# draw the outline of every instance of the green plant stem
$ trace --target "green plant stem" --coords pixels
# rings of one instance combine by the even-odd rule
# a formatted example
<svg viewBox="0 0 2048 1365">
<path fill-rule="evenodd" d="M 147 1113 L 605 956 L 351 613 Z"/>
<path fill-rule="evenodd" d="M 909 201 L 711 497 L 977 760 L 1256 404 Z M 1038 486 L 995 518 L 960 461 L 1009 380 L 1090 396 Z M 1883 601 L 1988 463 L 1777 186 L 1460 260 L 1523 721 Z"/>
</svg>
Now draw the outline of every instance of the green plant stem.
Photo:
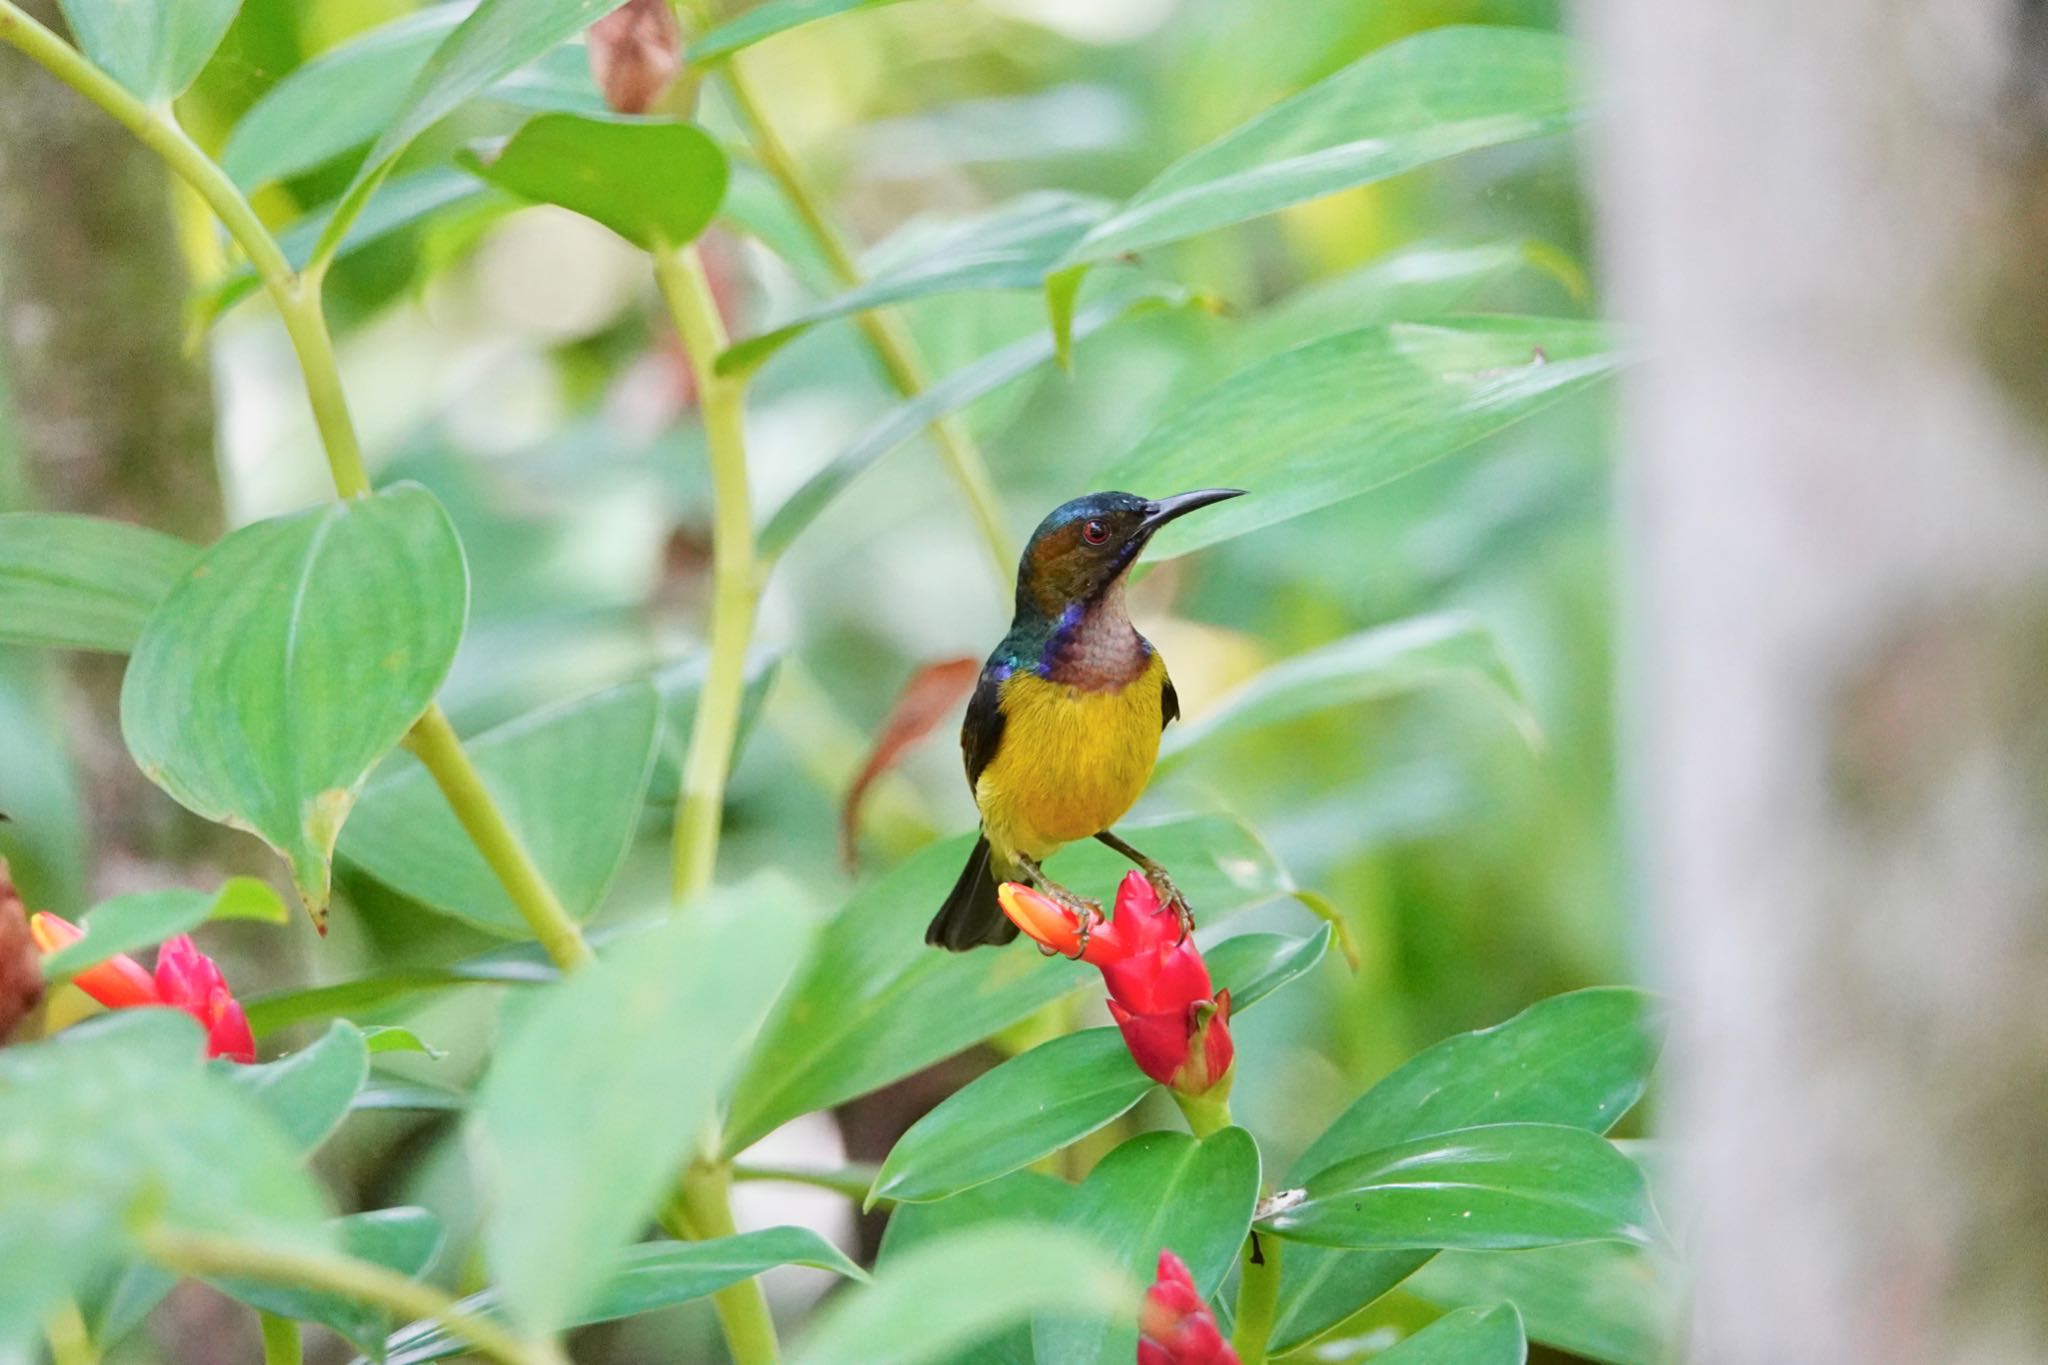
<svg viewBox="0 0 2048 1365">
<path fill-rule="evenodd" d="M 51 1318 L 46 1329 L 52 1365 L 99 1365 L 99 1355 L 92 1343 L 89 1331 L 76 1302 L 67 1299 Z"/>
<path fill-rule="evenodd" d="M 760 576 L 748 486 L 743 418 L 744 381 L 717 374 L 715 362 L 726 343 L 725 331 L 697 249 L 685 247 L 653 252 L 657 280 L 678 329 L 694 379 L 707 442 L 713 497 L 713 552 L 710 657 L 684 761 L 674 830 L 673 895 L 677 907 L 708 888 L 713 879 L 726 788 L 743 705 L 747 654 L 759 599 Z"/>
<path fill-rule="evenodd" d="M 378 1265 L 337 1254 L 248 1242 L 234 1237 L 157 1228 L 141 1234 L 144 1254 L 171 1271 L 191 1277 L 229 1276 L 315 1289 L 389 1309 L 405 1318 L 431 1318 L 486 1357 L 511 1365 L 566 1365 L 566 1357 L 551 1341 L 525 1342 L 491 1319 L 465 1311 L 445 1293 Z"/>
<path fill-rule="evenodd" d="M 338 495 L 345 498 L 370 495 L 372 488 L 344 391 L 321 299 L 322 275 L 317 271 L 296 276 L 287 286 L 270 290 L 300 364 L 313 414 Z"/>
<path fill-rule="evenodd" d="M 852 248 L 825 209 L 825 199 L 753 95 L 738 55 L 727 60 L 722 69 L 727 91 L 761 163 L 784 192 L 836 277 L 849 289 L 862 283 L 859 265 Z M 1017 563 L 1016 550 L 1005 529 L 992 478 L 981 453 L 957 415 L 937 418 L 929 428 L 945 467 L 964 495 L 1000 584 L 1007 590 Z M 928 387 L 929 379 L 914 341 L 899 315 L 888 309 L 868 309 L 856 315 L 855 322 L 894 388 L 905 398 L 914 398 Z"/>
<path fill-rule="evenodd" d="M 407 745 L 429 771 L 464 830 L 506 890 L 548 956 L 565 971 L 581 967 L 594 957 L 580 930 L 497 807 L 442 709 L 435 703 L 416 724 L 407 739 Z"/>
<path fill-rule="evenodd" d="M 303 1353 L 300 1326 L 295 1320 L 265 1311 L 258 1311 L 262 1340 L 264 1365 L 302 1365 Z"/>
<path fill-rule="evenodd" d="M 723 1163 L 695 1164 L 684 1176 L 663 1218 L 664 1226 L 672 1234 L 701 1241 L 738 1235 L 730 1204 L 732 1169 Z M 713 1301 L 734 1365 L 774 1365 L 780 1353 L 775 1330 L 758 1278 L 749 1277 L 714 1293 Z"/>
<path fill-rule="evenodd" d="M 1183 1114 L 1193 1135 L 1198 1139 L 1204 1139 L 1232 1124 L 1227 1094 L 1216 1094 L 1222 1087 L 1218 1086 L 1204 1096 L 1188 1096 L 1176 1090 L 1169 1090 Z"/>
<path fill-rule="evenodd" d="M 1281 1280 L 1282 1238 L 1261 1236 L 1255 1230 L 1246 1237 L 1231 1343 L 1243 1365 L 1263 1365 L 1267 1358 L 1267 1348 L 1275 1320 Z"/>
</svg>

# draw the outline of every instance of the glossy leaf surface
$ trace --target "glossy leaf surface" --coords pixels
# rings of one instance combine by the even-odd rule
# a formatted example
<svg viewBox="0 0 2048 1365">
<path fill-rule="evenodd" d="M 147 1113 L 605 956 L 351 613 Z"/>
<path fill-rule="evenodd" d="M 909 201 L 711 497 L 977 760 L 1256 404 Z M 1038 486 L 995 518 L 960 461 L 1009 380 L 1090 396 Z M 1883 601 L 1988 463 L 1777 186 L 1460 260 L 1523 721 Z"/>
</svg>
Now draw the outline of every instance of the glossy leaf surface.
<svg viewBox="0 0 2048 1365">
<path fill-rule="evenodd" d="M 1523 1365 L 1528 1352 L 1523 1327 L 1514 1305 L 1504 1304 L 1485 1309 L 1467 1308 L 1449 1314 L 1373 1359 L 1392 1365 Z"/>
<path fill-rule="evenodd" d="M 161 105 L 186 91 L 213 54 L 241 6 L 241 0 L 58 0 L 74 40 L 92 61 L 145 103 Z"/>
<path fill-rule="evenodd" d="M 189 543 L 142 527 L 106 519 L 62 514 L 0 513 L 0 642 L 124 652 L 132 648 L 147 618 L 201 553 Z"/>
<path fill-rule="evenodd" d="M 151 617 L 130 661 L 122 692 L 122 734 L 143 772 L 196 814 L 257 833 L 282 854 L 316 923 L 325 923 L 333 847 L 371 767 L 397 744 L 432 701 L 460 641 L 467 605 L 467 578 L 460 546 L 442 509 L 422 488 L 405 487 L 258 523 L 228 535 L 206 553 Z"/>
<path fill-rule="evenodd" d="M 494 158 L 467 157 L 466 164 L 487 182 L 527 199 L 557 205 L 595 220 L 646 251 L 675 247 L 691 242 L 710 221 L 722 199 L 727 178 L 726 157 L 715 141 L 696 125 L 675 120 L 608 118 L 546 112 L 526 122 Z"/>
<path fill-rule="evenodd" d="M 1402 1284 L 1403 1291 L 1448 1309 L 1511 1302 L 1520 1310 L 1529 1339 L 1608 1365 L 1633 1365 L 1670 1358 L 1682 1299 L 1676 1269 L 1659 1251 L 1618 1243 L 1589 1243 L 1515 1252 L 1448 1252 L 1438 1255 Z"/>
<path fill-rule="evenodd" d="M 344 1118 L 368 1075 L 368 1049 L 361 1031 L 347 1021 L 335 1020 L 322 1037 L 301 1050 L 268 1063 L 224 1068 L 229 1081 L 268 1112 L 281 1130 L 303 1151 L 315 1150 Z"/>
</svg>

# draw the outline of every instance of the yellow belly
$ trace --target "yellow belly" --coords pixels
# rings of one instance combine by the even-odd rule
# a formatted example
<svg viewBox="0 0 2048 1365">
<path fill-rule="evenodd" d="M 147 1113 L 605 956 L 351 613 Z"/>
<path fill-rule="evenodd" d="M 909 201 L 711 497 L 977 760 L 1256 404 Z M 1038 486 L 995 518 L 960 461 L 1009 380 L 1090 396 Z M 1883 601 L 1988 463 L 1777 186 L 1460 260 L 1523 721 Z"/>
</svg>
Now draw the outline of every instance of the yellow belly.
<svg viewBox="0 0 2048 1365">
<path fill-rule="evenodd" d="M 982 772 L 974 790 L 986 833 L 997 853 L 1019 852 L 1037 861 L 1065 843 L 1089 837 L 1118 821 L 1140 797 L 1155 765 L 1162 726 L 1161 694 L 1166 675 L 1163 661 L 1154 654 L 1143 674 L 1119 691 L 1082 691 L 1020 671 L 1004 684 L 1001 703 L 1006 722 L 997 755 Z"/>
</svg>

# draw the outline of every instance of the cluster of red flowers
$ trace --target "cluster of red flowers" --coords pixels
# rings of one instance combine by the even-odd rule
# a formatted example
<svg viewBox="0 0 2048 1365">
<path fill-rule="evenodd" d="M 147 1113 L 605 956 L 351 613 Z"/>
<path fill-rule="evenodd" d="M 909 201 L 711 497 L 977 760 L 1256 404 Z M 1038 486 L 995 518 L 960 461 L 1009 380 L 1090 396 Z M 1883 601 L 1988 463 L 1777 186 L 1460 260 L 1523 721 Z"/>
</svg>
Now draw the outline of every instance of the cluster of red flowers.
<svg viewBox="0 0 2048 1365">
<path fill-rule="evenodd" d="M 1094 965 L 1101 971 L 1110 996 L 1108 1006 L 1134 1059 L 1148 1076 L 1188 1096 L 1200 1096 L 1228 1083 L 1235 1050 L 1228 1030 L 1229 994 L 1213 991 L 1206 963 L 1172 907 L 1163 903 L 1147 879 L 1134 870 L 1119 885 L 1111 920 L 1092 923 L 1084 941 L 1075 915 L 1035 890 L 1011 882 L 999 887 L 999 901 L 1009 918 L 1038 943 Z"/>
<path fill-rule="evenodd" d="M 1156 1278 L 1145 1298 L 1135 1365 L 1240 1365 L 1240 1357 L 1223 1337 L 1214 1318 L 1199 1293 L 1186 1264 L 1170 1250 L 1161 1249 Z"/>
<path fill-rule="evenodd" d="M 253 1036 L 242 1009 L 213 960 L 198 950 L 188 935 L 178 935 L 161 945 L 153 975 L 132 958 L 118 954 L 77 974 L 72 982 L 98 1003 L 110 1009 L 156 1006 L 180 1009 L 194 1017 L 206 1031 L 207 1055 L 247 1063 L 256 1060 Z M 47 956 L 83 938 L 83 930 L 56 915 L 41 911 L 31 917 L 30 928 L 37 947 Z"/>
</svg>

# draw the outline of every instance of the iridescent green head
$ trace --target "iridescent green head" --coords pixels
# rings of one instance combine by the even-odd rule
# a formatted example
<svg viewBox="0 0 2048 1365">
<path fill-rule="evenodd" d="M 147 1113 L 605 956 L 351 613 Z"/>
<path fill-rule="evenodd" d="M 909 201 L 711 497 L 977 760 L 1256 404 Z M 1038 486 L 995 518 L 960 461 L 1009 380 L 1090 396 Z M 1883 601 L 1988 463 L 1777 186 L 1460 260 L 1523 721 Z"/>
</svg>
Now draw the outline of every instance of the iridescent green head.
<svg viewBox="0 0 2048 1365">
<path fill-rule="evenodd" d="M 1076 498 L 1054 509 L 1040 524 L 1024 550 L 1019 567 L 1016 604 L 1019 615 L 1057 620 L 1072 606 L 1098 598 L 1123 576 L 1159 527 L 1188 512 L 1242 494 L 1238 489 L 1206 489 L 1155 500 L 1120 491 L 1099 492 Z"/>
</svg>

